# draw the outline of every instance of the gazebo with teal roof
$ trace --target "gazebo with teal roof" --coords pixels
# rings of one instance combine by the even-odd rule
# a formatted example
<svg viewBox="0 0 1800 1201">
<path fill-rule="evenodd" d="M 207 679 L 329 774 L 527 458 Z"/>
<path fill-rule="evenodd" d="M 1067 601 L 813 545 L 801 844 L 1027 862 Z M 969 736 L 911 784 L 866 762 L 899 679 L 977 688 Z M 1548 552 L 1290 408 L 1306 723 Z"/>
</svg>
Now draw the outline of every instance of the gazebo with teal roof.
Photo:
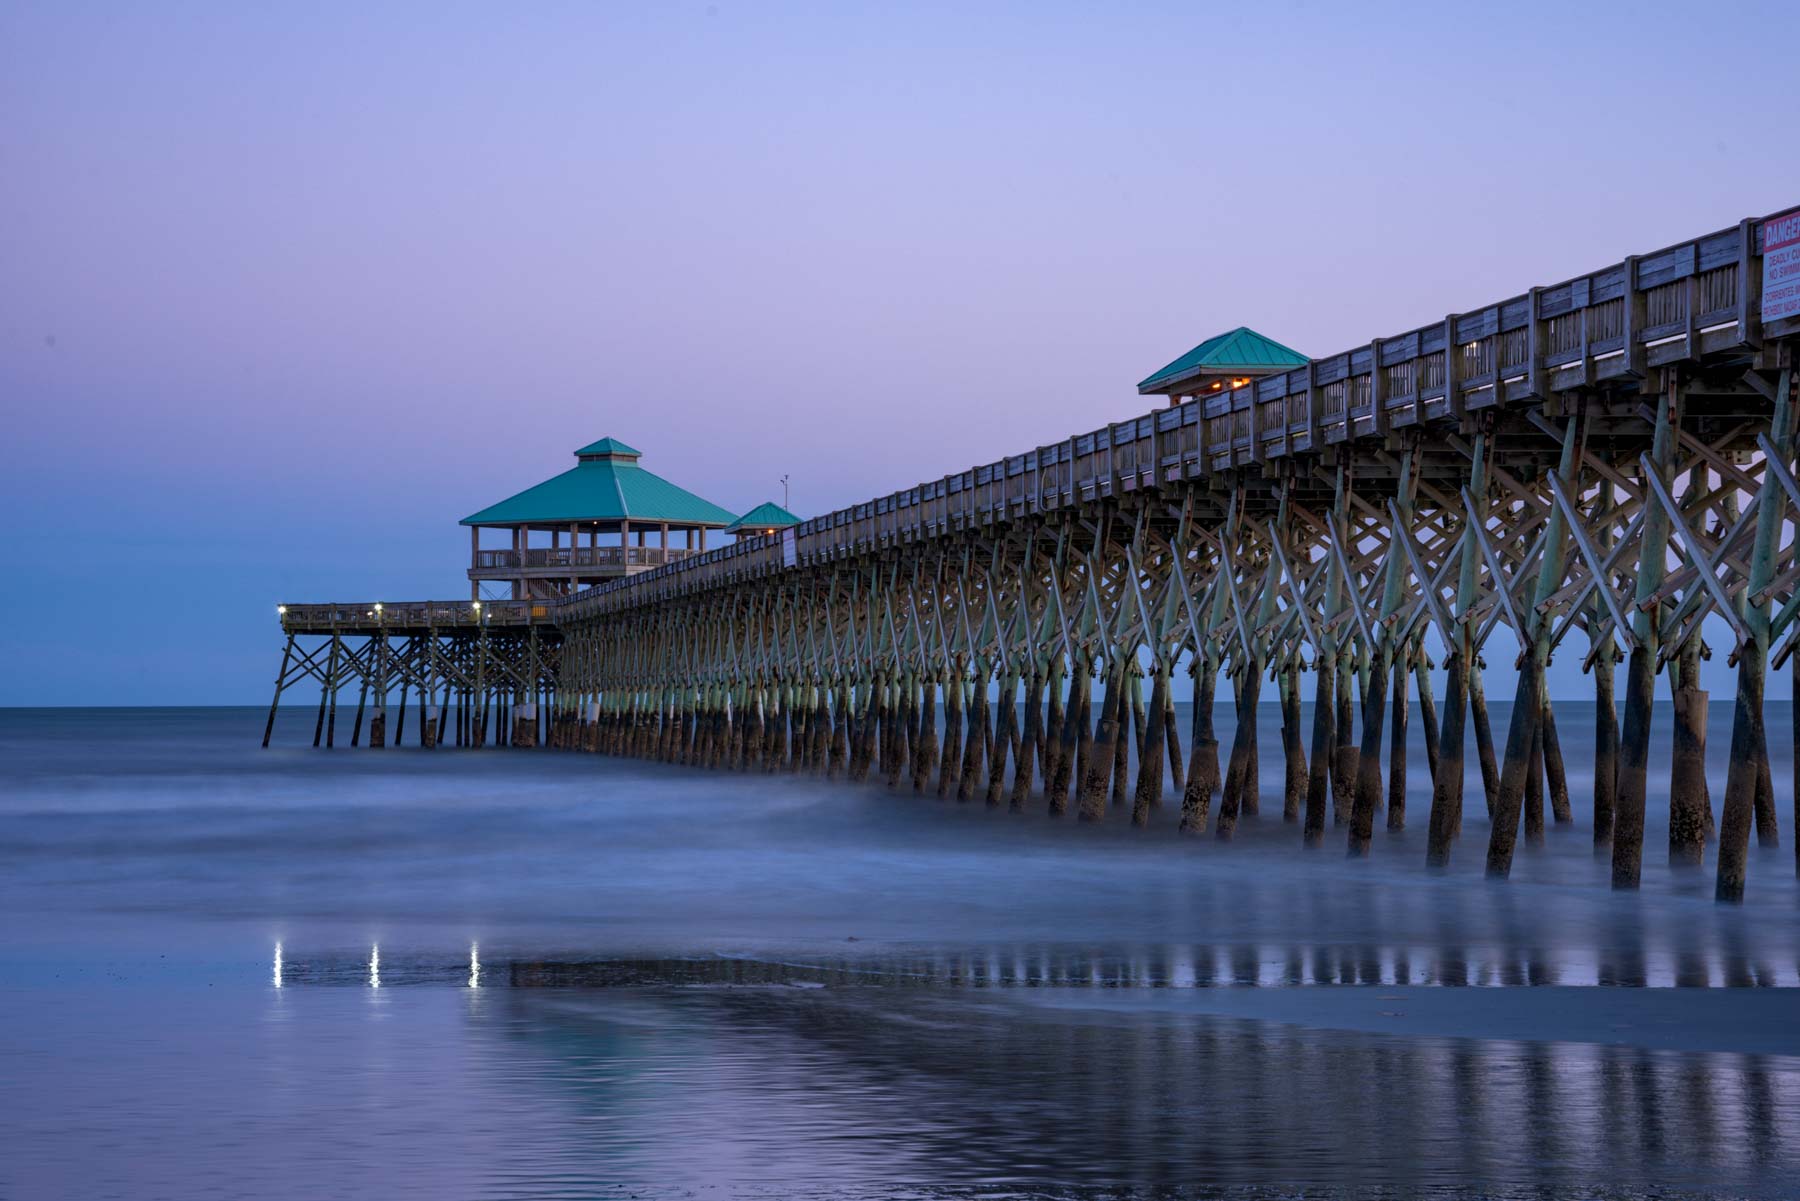
<svg viewBox="0 0 1800 1201">
<path fill-rule="evenodd" d="M 555 598 L 594 584 L 658 566 L 706 549 L 707 531 L 724 529 L 735 520 L 732 513 L 640 467 L 641 452 L 608 436 L 576 450 L 577 464 L 571 469 L 462 519 L 461 524 L 471 528 L 471 600 L 480 600 L 483 586 L 505 586 L 510 599 Z M 482 531 L 509 530 L 510 542 L 505 548 L 482 547 Z"/>
<path fill-rule="evenodd" d="M 755 536 L 771 535 L 779 531 L 799 524 L 801 519 L 785 508 L 771 501 L 759 505 L 737 518 L 725 528 L 725 533 L 734 535 L 740 539 Z"/>
<path fill-rule="evenodd" d="M 1307 365 L 1308 357 L 1249 328 L 1241 327 L 1213 336 L 1140 382 L 1137 391 L 1142 395 L 1165 395 L 1173 406 L 1188 398 L 1240 387 L 1258 377 L 1292 370 Z"/>
</svg>

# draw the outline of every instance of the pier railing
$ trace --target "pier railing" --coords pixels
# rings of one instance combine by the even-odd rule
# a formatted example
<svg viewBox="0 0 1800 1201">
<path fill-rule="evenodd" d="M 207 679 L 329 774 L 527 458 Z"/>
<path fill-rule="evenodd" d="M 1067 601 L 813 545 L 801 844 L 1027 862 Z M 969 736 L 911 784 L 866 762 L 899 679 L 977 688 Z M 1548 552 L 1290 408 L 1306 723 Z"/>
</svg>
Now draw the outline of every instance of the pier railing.
<svg viewBox="0 0 1800 1201">
<path fill-rule="evenodd" d="M 523 626 L 536 623 L 549 624 L 547 602 L 499 600 L 474 602 L 466 601 L 439 601 L 285 604 L 277 608 L 285 633 L 375 632 L 382 629 L 401 630 Z"/>
<path fill-rule="evenodd" d="M 531 548 L 522 552 L 509 549 L 483 550 L 475 552 L 475 570 L 563 569 L 588 567 L 613 568 L 662 566 L 701 553 L 695 549 L 676 547 L 626 546 L 601 546 L 597 547 Z"/>
<path fill-rule="evenodd" d="M 781 534 L 749 538 L 623 579 L 592 587 L 555 603 L 567 618 L 622 610 L 799 566 L 830 562 L 1172 482 L 1300 456 L 1319 456 L 1336 444 L 1430 423 L 1457 422 L 1472 413 L 1623 378 L 1800 332 L 1800 317 L 1763 327 L 1759 317 L 1763 220 L 1749 218 L 1738 225 L 1361 346 L 1232 389 L 1186 399 L 1172 406 L 810 519 Z"/>
</svg>

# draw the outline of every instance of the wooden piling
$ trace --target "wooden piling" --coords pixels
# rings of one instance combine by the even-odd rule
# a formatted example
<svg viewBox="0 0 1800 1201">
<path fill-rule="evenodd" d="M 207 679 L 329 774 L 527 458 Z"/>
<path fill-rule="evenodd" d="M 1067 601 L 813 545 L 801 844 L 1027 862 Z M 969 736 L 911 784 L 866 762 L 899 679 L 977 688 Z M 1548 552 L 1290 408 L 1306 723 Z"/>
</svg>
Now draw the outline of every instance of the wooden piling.
<svg viewBox="0 0 1800 1201">
<path fill-rule="evenodd" d="M 1439 768 L 1441 753 L 1441 727 L 1430 672 L 1432 664 L 1419 639 L 1415 638 L 1411 659 L 1414 669 L 1414 680 L 1419 702 L 1421 732 L 1424 741 L 1429 775 L 1435 781 Z"/>
<path fill-rule="evenodd" d="M 1279 696 L 1281 706 L 1282 738 L 1284 763 L 1283 822 L 1298 823 L 1301 818 L 1301 805 L 1307 791 L 1308 773 L 1305 753 L 1300 694 L 1300 669 L 1297 649 L 1290 652 L 1280 675 Z"/>
<path fill-rule="evenodd" d="M 1042 739 L 1045 675 L 1041 665 L 1035 664 L 1024 685 L 1025 705 L 1023 729 L 1016 758 L 1009 807 L 1012 812 L 1024 812 L 1032 790 L 1035 769 L 1039 762 L 1039 750 Z"/>
<path fill-rule="evenodd" d="M 989 766 L 985 802 L 990 807 L 996 807 L 1001 803 L 1005 791 L 1007 756 L 1012 743 L 1017 715 L 1019 677 L 1013 667 L 1009 664 L 1002 668 L 993 715 L 992 759 Z"/>
<path fill-rule="evenodd" d="M 1165 655 L 1153 662 L 1151 694 L 1144 723 L 1144 736 L 1140 751 L 1138 776 L 1134 793 L 1133 824 L 1140 827 L 1147 826 L 1152 808 L 1160 804 L 1164 784 L 1165 728 L 1169 701 L 1170 665 Z"/>
<path fill-rule="evenodd" d="M 1389 764 L 1387 799 L 1387 828 L 1391 830 L 1404 829 L 1406 821 L 1407 766 L 1406 762 L 1409 708 L 1406 686 L 1411 675 L 1410 650 L 1403 650 L 1392 666 L 1393 677 L 1391 698 Z"/>
<path fill-rule="evenodd" d="M 265 749 L 269 746 L 281 696 L 286 686 L 288 667 L 293 657 L 295 641 L 291 634 L 286 637 L 280 669 L 279 669 L 262 741 L 262 745 Z"/>
<path fill-rule="evenodd" d="M 1105 816 L 1107 788 L 1113 770 L 1121 713 L 1126 711 L 1124 698 L 1127 676 L 1126 662 L 1122 653 L 1115 653 L 1109 668 L 1081 790 L 1079 814 L 1080 820 L 1088 822 L 1102 821 Z"/>
<path fill-rule="evenodd" d="M 1353 650 L 1348 640 L 1340 647 L 1335 668 L 1336 694 L 1336 713 L 1333 729 L 1336 741 L 1332 764 L 1331 783 L 1335 825 L 1350 822 L 1354 804 L 1355 785 L 1359 768 L 1359 750 L 1355 737 L 1355 670 Z"/>
<path fill-rule="evenodd" d="M 1480 772 L 1483 784 L 1484 801 L 1490 821 L 1493 817 L 1500 785 L 1500 773 L 1485 694 L 1485 683 L 1482 673 L 1485 663 L 1477 651 L 1471 659 L 1472 667 L 1467 676 L 1471 725 L 1475 736 Z"/>
<path fill-rule="evenodd" d="M 1664 578 L 1670 528 L 1668 515 L 1654 502 L 1648 503 L 1639 537 L 1639 563 L 1636 581 L 1637 610 L 1633 615 L 1634 644 L 1628 659 L 1624 722 L 1619 753 L 1612 862 L 1612 887 L 1629 891 L 1640 886 L 1651 724 L 1662 606 L 1654 600 Z M 1673 452 L 1673 428 L 1678 428 L 1679 382 L 1671 371 L 1664 393 L 1657 400 L 1652 452 L 1641 465 L 1643 471 L 1666 475 Z M 1646 484 L 1642 491 L 1647 498 L 1652 489 Z"/>
<path fill-rule="evenodd" d="M 1305 818 L 1303 828 L 1303 845 L 1314 848 L 1323 842 L 1333 749 L 1336 742 L 1335 719 L 1335 649 L 1330 634 L 1314 659 L 1315 691 Z"/>
<path fill-rule="evenodd" d="M 962 752 L 964 709 L 964 685 L 960 663 L 950 674 L 945 684 L 945 728 L 939 775 L 936 790 L 940 798 L 948 797 L 951 781 L 959 775 Z"/>
<path fill-rule="evenodd" d="M 1448 657 L 1444 717 L 1440 735 L 1438 767 L 1433 779 L 1432 804 L 1428 826 L 1427 867 L 1440 870 L 1447 866 L 1452 846 L 1460 832 L 1464 784 L 1464 739 L 1468 705 L 1468 670 L 1463 649 L 1452 649 Z"/>
<path fill-rule="evenodd" d="M 1163 712 L 1162 739 L 1168 762 L 1169 790 L 1178 796 L 1185 793 L 1185 763 L 1179 735 L 1178 720 L 1175 709 L 1173 676 L 1166 686 L 1167 697 Z"/>
<path fill-rule="evenodd" d="M 1194 682 L 1190 758 L 1187 784 L 1184 793 L 1184 827 L 1202 833 L 1207 827 L 1212 798 L 1219 792 L 1223 782 L 1218 740 L 1215 727 L 1216 684 L 1219 665 L 1216 650 L 1210 645 L 1198 660 Z M 1191 823 L 1188 818 L 1189 813 L 1197 815 L 1197 823 Z"/>
<path fill-rule="evenodd" d="M 1261 677 L 1253 663 L 1245 663 L 1236 681 L 1237 693 L 1236 719 L 1233 742 L 1222 790 L 1214 837 L 1221 841 L 1232 841 L 1241 812 L 1246 812 L 1245 797 L 1253 795 L 1257 787 L 1253 760 Z"/>
<path fill-rule="evenodd" d="M 1532 847 L 1542 847 L 1545 842 L 1545 799 L 1544 712 L 1542 708 L 1533 729 L 1525 776 L 1525 789 L 1523 801 L 1523 826 L 1526 844 Z"/>
<path fill-rule="evenodd" d="M 1779 373 L 1768 436 L 1761 445 L 1765 455 L 1765 504 L 1759 508 L 1742 620 L 1745 637 L 1739 649 L 1737 697 L 1723 810 L 1719 828 L 1720 844 L 1715 896 L 1720 902 L 1742 903 L 1746 886 L 1749 830 L 1756 806 L 1756 795 L 1768 773 L 1766 736 L 1763 725 L 1765 678 L 1772 628 L 1769 599 L 1761 594 L 1776 575 L 1775 555 L 1787 509 L 1784 494 L 1767 488 L 1769 476 L 1778 470 L 1787 472 L 1794 461 L 1793 405 L 1794 371 L 1788 366 Z M 1773 797 L 1766 807 L 1770 843 L 1775 842 Z M 1795 709 L 1800 712 L 1800 692 L 1796 692 Z M 1796 793 L 1796 812 L 1800 815 L 1800 793 Z M 1797 855 L 1800 851 L 1800 834 L 1796 834 Z"/>
<path fill-rule="evenodd" d="M 1082 778 L 1077 772 L 1078 766 L 1085 766 L 1080 760 L 1079 750 L 1087 724 L 1092 674 L 1090 658 L 1085 650 L 1077 653 L 1070 666 L 1069 685 L 1070 691 L 1057 737 L 1058 749 L 1052 777 L 1048 785 L 1048 811 L 1053 818 L 1067 815 L 1072 786 L 1079 793 Z"/>
<path fill-rule="evenodd" d="M 1618 718 L 1614 691 L 1616 654 L 1609 642 L 1594 659 L 1595 713 L 1593 786 L 1594 792 L 1594 814 L 1593 845 L 1597 854 L 1610 851 L 1614 828 L 1619 740 Z"/>
<path fill-rule="evenodd" d="M 1118 729 L 1112 744 L 1112 761 L 1110 777 L 1110 796 L 1112 807 L 1122 807 L 1128 790 L 1129 759 L 1133 742 L 1141 732 L 1142 721 L 1137 711 L 1142 702 L 1141 677 L 1134 654 L 1126 666 L 1126 692 L 1121 696 L 1118 711 Z"/>
<path fill-rule="evenodd" d="M 1485 868 L 1490 879 L 1509 876 L 1527 787 L 1532 785 L 1540 798 L 1533 822 L 1541 832 L 1541 729 L 1545 703 L 1544 674 L 1550 658 L 1553 630 L 1542 614 L 1562 583 L 1565 569 L 1566 518 L 1561 508 L 1551 507 L 1544 533 L 1544 542 L 1531 606 L 1513 615 L 1522 649 L 1523 666 L 1514 700 Z M 1573 485 L 1580 452 L 1576 417 L 1571 417 L 1562 433 L 1558 479 L 1566 485 Z M 1496 576 L 1500 576 L 1497 556 L 1484 541 L 1483 549 Z M 1474 530 L 1478 539 L 1486 539 L 1485 531 Z"/>
<path fill-rule="evenodd" d="M 1046 714 L 1041 736 L 1041 771 L 1047 801 L 1054 816 L 1056 809 L 1056 782 L 1061 768 L 1063 749 L 1063 728 L 1065 721 L 1064 689 L 1068 678 L 1068 671 L 1063 653 L 1057 652 L 1050 655 L 1046 688 Z M 1066 778 L 1064 788 L 1066 795 Z"/>
<path fill-rule="evenodd" d="M 912 784 L 915 792 L 923 792 L 929 783 L 932 772 L 936 766 L 940 745 L 937 724 L 936 696 L 939 684 L 939 677 L 929 676 L 920 683 L 919 734 L 913 763 Z"/>
<path fill-rule="evenodd" d="M 1698 869 L 1703 865 L 1706 840 L 1705 728 L 1708 708 L 1708 694 L 1693 685 L 1692 677 L 1684 677 L 1674 689 L 1672 698 L 1673 730 L 1671 751 L 1669 866 Z"/>
<path fill-rule="evenodd" d="M 965 802 L 974 797 L 987 753 L 989 737 L 989 709 L 988 687 L 991 679 L 991 667 L 985 656 L 976 656 L 969 700 L 965 713 L 966 717 L 962 767 L 957 794 L 958 801 Z"/>
</svg>

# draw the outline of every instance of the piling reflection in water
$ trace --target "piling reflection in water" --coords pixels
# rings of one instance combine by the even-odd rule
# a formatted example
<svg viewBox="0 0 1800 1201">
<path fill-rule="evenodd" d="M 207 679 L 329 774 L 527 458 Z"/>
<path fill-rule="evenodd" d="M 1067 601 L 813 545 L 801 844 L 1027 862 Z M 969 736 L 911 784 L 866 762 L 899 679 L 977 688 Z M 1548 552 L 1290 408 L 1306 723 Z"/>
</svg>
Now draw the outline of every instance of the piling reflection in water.
<svg viewBox="0 0 1800 1201">
<path fill-rule="evenodd" d="M 910 1182 L 1089 1189 L 1252 1185 L 1527 1190 L 1619 1197 L 1678 1187 L 1756 1191 L 1792 1173 L 1800 1140 L 1800 1062 L 1777 1056 L 1681 1053 L 1597 1044 L 1385 1036 L 1126 1007 L 1066 1008 L 1041 1004 L 1044 993 L 834 988 L 631 989 L 615 991 L 505 989 L 500 1005 L 470 1011 L 472 1023 L 502 1044 L 485 1062 L 510 1091 L 556 1093 L 581 1133 L 543 1169 L 579 1192 L 585 1166 L 654 1173 L 668 1186 L 709 1178 L 724 1164 L 739 1165 L 748 1183 L 769 1187 L 828 1178 L 853 1187 Z"/>
</svg>

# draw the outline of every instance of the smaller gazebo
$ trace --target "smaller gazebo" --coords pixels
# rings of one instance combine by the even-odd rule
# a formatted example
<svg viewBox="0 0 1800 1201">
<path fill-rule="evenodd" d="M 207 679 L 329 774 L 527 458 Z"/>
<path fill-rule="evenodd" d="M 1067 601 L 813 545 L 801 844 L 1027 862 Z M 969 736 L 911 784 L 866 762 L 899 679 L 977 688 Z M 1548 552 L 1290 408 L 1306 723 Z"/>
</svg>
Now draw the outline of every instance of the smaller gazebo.
<svg viewBox="0 0 1800 1201">
<path fill-rule="evenodd" d="M 761 504 L 737 518 L 725 527 L 724 532 L 742 539 L 748 537 L 770 535 L 800 523 L 801 519 L 783 507 L 771 501 Z"/>
<path fill-rule="evenodd" d="M 1166 395 L 1172 407 L 1187 398 L 1201 396 L 1243 386 L 1255 378 L 1304 367 L 1310 360 L 1304 355 L 1249 328 L 1241 326 L 1208 339 L 1139 383 L 1139 395 Z"/>
<path fill-rule="evenodd" d="M 483 584 L 506 584 L 512 599 L 552 598 L 706 550 L 707 531 L 724 529 L 735 520 L 728 511 L 640 467 L 641 452 L 609 436 L 576 450 L 577 466 L 462 519 L 460 524 L 471 527 L 472 559 L 469 571 L 473 600 L 479 600 Z M 482 547 L 482 530 L 509 530 L 509 544 L 504 548 Z"/>
</svg>

